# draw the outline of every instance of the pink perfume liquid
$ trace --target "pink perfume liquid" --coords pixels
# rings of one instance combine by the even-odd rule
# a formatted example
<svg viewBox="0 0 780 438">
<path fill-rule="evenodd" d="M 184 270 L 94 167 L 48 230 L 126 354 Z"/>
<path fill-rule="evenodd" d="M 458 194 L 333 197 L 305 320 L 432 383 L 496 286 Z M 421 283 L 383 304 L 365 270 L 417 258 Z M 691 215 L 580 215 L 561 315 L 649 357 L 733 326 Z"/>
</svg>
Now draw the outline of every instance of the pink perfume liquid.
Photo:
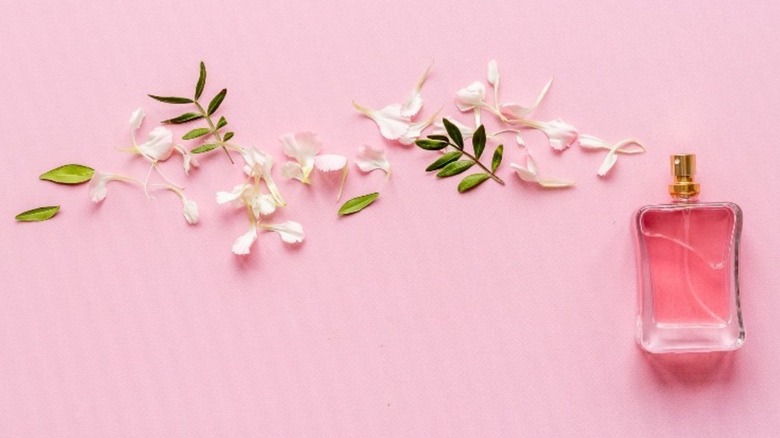
<svg viewBox="0 0 780 438">
<path fill-rule="evenodd" d="M 738 285 L 738 248 L 741 229 L 741 211 L 737 205 L 730 203 L 697 203 L 694 199 L 683 202 L 643 207 L 636 212 L 634 224 L 637 242 L 639 277 L 639 302 L 637 320 L 637 341 L 643 349 L 653 353 L 672 352 L 719 351 L 737 349 L 744 341 L 744 332 L 739 304 Z"/>
</svg>

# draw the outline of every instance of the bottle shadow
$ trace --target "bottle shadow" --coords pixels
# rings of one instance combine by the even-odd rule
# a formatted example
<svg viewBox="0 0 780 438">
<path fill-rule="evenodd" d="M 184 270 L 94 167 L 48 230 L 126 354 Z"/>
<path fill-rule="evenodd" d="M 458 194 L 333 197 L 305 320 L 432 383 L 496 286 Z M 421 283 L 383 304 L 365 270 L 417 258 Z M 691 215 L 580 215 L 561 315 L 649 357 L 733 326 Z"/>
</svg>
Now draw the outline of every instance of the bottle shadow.
<svg viewBox="0 0 780 438">
<path fill-rule="evenodd" d="M 682 385 L 692 387 L 702 387 L 717 383 L 721 384 L 730 382 L 734 377 L 737 366 L 736 355 L 732 352 L 652 354 L 644 352 L 645 360 L 651 370 L 653 375 L 659 383 L 666 385 Z"/>
</svg>

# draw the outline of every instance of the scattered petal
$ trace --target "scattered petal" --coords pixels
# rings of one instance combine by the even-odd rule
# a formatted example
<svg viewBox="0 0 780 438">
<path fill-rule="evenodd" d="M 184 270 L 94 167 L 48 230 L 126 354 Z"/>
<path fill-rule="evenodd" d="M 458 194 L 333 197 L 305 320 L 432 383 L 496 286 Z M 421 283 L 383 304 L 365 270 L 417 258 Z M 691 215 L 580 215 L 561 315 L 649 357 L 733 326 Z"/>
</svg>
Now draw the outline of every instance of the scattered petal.
<svg viewBox="0 0 780 438">
<path fill-rule="evenodd" d="M 182 196 L 183 208 L 183 213 L 186 219 L 189 224 L 194 224 L 198 222 L 199 218 L 199 214 L 197 204 L 193 201 L 186 198 Z"/>
<path fill-rule="evenodd" d="M 137 150 L 144 156 L 151 161 L 163 161 L 169 158 L 173 150 L 173 134 L 169 129 L 162 127 L 157 127 L 151 131 L 147 140 L 147 141 L 137 146 Z"/>
<path fill-rule="evenodd" d="M 460 90 L 456 94 L 456 105 L 460 111 L 464 112 L 480 108 L 485 105 L 485 87 L 483 83 L 477 81 L 466 87 Z"/>
<path fill-rule="evenodd" d="M 344 156 L 332 154 L 324 154 L 318 155 L 315 159 L 315 167 L 319 170 L 323 172 L 329 172 L 333 171 L 342 170 L 346 166 L 348 161 L 346 157 Z"/>
<path fill-rule="evenodd" d="M 576 182 L 567 180 L 547 179 L 538 178 L 538 169 L 534 159 L 530 155 L 526 155 L 526 167 L 512 162 L 509 166 L 514 169 L 522 181 L 533 182 L 544 188 L 563 188 L 573 186 Z"/>
<path fill-rule="evenodd" d="M 609 171 L 616 163 L 618 158 L 614 150 L 610 150 L 606 155 L 602 163 L 597 172 L 597 176 L 605 176 Z"/>
<path fill-rule="evenodd" d="M 276 232 L 285 243 L 301 243 L 304 239 L 304 234 L 302 225 L 293 221 L 287 221 L 277 224 L 266 224 L 260 223 L 259 226 L 269 231 Z"/>
<path fill-rule="evenodd" d="M 433 64 L 431 64 L 426 70 L 418 82 L 405 103 L 401 107 L 400 112 L 400 116 L 409 118 L 414 117 L 420 110 L 423 104 L 422 98 L 420 94 L 421 89 L 428 77 Z"/>
<path fill-rule="evenodd" d="M 536 182 L 536 174 L 529 169 L 525 167 L 519 165 L 515 163 L 510 163 L 510 167 L 514 169 L 522 180 L 530 182 Z"/>
<path fill-rule="evenodd" d="M 355 163 L 360 169 L 362 171 L 367 173 L 377 169 L 382 169 L 386 174 L 390 174 L 390 164 L 388 161 L 382 148 L 375 149 L 367 145 L 363 145 L 359 147 L 357 156 L 355 158 Z"/>
<path fill-rule="evenodd" d="M 298 162 L 288 161 L 281 165 L 281 173 L 284 178 L 291 179 L 296 179 L 303 182 L 304 177 L 301 165 Z"/>
<path fill-rule="evenodd" d="M 137 108 L 131 115 L 129 122 L 132 130 L 136 130 L 139 129 L 142 123 L 145 116 L 145 113 L 142 107 Z"/>
<path fill-rule="evenodd" d="M 402 137 L 398 139 L 398 142 L 405 145 L 411 145 L 421 137 L 423 130 L 433 123 L 434 120 L 438 117 L 439 111 L 438 111 L 427 119 L 423 121 L 412 123 L 409 127 L 407 131 Z"/>
<path fill-rule="evenodd" d="M 500 76 L 498 70 L 497 63 L 495 59 L 491 59 L 488 64 L 488 70 L 487 77 L 490 84 L 497 88 L 499 83 Z"/>
<path fill-rule="evenodd" d="M 616 153 L 631 154 L 636 154 L 645 152 L 645 147 L 638 141 L 634 139 L 625 139 L 620 141 L 614 145 L 611 145 L 605 141 L 594 136 L 585 134 L 581 134 L 578 139 L 580 146 L 586 149 L 596 149 L 615 150 Z"/>
<path fill-rule="evenodd" d="M 465 125 L 450 117 L 445 117 L 461 131 L 463 137 L 466 138 L 472 137 L 477 128 L 470 127 Z M 449 135 L 441 119 L 433 124 L 434 128 L 432 135 Z"/>
<path fill-rule="evenodd" d="M 272 195 L 267 193 L 265 194 L 255 194 L 252 199 L 251 203 L 251 207 L 253 211 L 255 218 L 259 218 L 261 216 L 266 216 L 272 214 L 276 209 L 277 205 Z"/>
<path fill-rule="evenodd" d="M 107 192 L 107 184 L 111 179 L 111 174 L 105 174 L 95 171 L 93 175 L 88 184 L 88 189 L 89 195 L 91 199 L 94 203 L 98 203 L 105 199 Z"/>
<path fill-rule="evenodd" d="M 536 182 L 542 187 L 547 188 L 565 188 L 574 186 L 576 182 L 569 180 L 547 180 L 541 179 Z"/>
<path fill-rule="evenodd" d="M 383 137 L 390 140 L 397 140 L 403 136 L 408 132 L 411 123 L 409 117 L 404 117 L 401 113 L 401 104 L 395 104 L 389 105 L 378 111 L 366 108 L 354 102 L 353 106 L 359 111 L 374 121 L 378 126 Z"/>
<path fill-rule="evenodd" d="M 253 223 L 249 230 L 244 234 L 238 237 L 234 242 L 232 246 L 232 252 L 237 255 L 244 255 L 249 254 L 250 248 L 257 238 L 257 227 Z"/>
<path fill-rule="evenodd" d="M 512 123 L 524 118 L 531 114 L 539 105 L 548 91 L 552 83 L 552 79 L 550 79 L 541 91 L 531 106 L 525 107 L 515 103 L 502 104 L 500 107 L 500 113 L 506 119 L 505 121 Z"/>
<path fill-rule="evenodd" d="M 284 153 L 288 156 L 295 159 L 300 165 L 302 176 L 301 182 L 308 182 L 310 174 L 313 168 L 314 163 L 314 159 L 321 147 L 321 143 L 316 134 L 309 132 L 301 132 L 294 134 L 286 134 L 280 138 L 283 146 Z"/>
<path fill-rule="evenodd" d="M 570 147 L 578 138 L 578 134 L 575 128 L 560 119 L 557 119 L 549 122 L 536 122 L 535 127 L 543 132 L 548 137 L 551 147 L 556 150 L 562 151 Z"/>
<path fill-rule="evenodd" d="M 248 184 L 239 184 L 234 187 L 232 191 L 228 192 L 221 191 L 216 193 L 216 200 L 218 204 L 223 204 L 231 202 L 238 202 L 240 205 L 240 201 L 245 191 L 252 189 L 252 186 Z"/>
</svg>

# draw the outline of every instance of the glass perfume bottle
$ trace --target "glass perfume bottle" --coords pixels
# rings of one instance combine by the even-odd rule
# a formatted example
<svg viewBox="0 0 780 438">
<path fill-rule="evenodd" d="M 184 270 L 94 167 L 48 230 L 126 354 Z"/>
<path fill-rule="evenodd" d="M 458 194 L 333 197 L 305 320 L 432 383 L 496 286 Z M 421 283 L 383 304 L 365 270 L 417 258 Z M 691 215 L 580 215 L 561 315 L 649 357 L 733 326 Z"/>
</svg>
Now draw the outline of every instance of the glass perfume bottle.
<svg viewBox="0 0 780 438">
<path fill-rule="evenodd" d="M 694 154 L 671 155 L 673 182 L 668 188 L 673 201 L 668 204 L 650 205 L 639 208 L 633 216 L 633 227 L 636 243 L 638 274 L 638 302 L 636 328 L 636 340 L 641 348 L 651 353 L 685 353 L 735 350 L 744 343 L 745 335 L 739 300 L 738 273 L 738 253 L 742 223 L 742 211 L 736 204 L 728 202 L 698 202 L 699 184 L 694 181 L 696 162 Z"/>
</svg>

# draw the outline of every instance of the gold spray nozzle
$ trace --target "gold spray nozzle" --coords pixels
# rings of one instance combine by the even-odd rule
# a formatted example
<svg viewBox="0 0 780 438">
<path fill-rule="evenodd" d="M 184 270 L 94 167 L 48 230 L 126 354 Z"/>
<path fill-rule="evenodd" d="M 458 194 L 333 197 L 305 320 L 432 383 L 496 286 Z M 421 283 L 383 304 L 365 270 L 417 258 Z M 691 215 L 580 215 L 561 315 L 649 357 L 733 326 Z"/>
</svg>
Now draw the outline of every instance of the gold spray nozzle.
<svg viewBox="0 0 780 438">
<path fill-rule="evenodd" d="M 671 171 L 674 178 L 674 183 L 669 185 L 669 192 L 673 197 L 680 198 L 688 198 L 698 196 L 701 186 L 693 181 L 696 170 L 696 158 L 695 154 L 677 154 L 670 157 Z"/>
</svg>

